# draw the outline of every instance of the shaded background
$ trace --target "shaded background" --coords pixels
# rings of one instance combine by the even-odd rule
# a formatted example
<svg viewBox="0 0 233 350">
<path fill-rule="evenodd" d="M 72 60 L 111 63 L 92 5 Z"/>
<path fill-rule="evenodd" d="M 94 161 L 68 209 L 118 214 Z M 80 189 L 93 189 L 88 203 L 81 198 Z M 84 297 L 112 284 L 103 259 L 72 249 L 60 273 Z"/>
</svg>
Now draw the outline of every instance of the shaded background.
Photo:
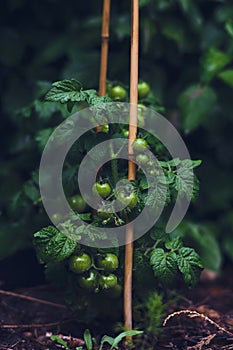
<svg viewBox="0 0 233 350">
<path fill-rule="evenodd" d="M 81 81 L 85 88 L 98 88 L 102 1 L 76 1 L 46 0 L 40 1 L 18 0 L 9 0 L 1 3 L 0 59 L 1 81 L 1 132 L 0 177 L 1 181 L 0 194 L 0 237 L 1 281 L 5 281 L 5 287 L 12 287 L 18 284 L 30 285 L 44 278 L 31 246 L 32 236 L 35 231 L 49 222 L 44 212 L 34 205 L 38 197 L 36 169 L 38 169 L 45 133 L 40 131 L 58 124 L 58 118 L 48 121 L 41 101 L 51 82 L 66 78 L 74 78 Z M 192 205 L 187 218 L 201 226 L 191 226 L 189 239 L 195 247 L 195 239 L 201 241 L 202 253 L 208 256 L 208 267 L 218 271 L 233 259 L 233 188 L 232 184 L 233 166 L 232 150 L 233 146 L 233 97 L 233 1 L 193 0 L 140 0 L 140 60 L 139 75 L 141 79 L 148 81 L 159 102 L 165 107 L 165 114 L 178 128 L 187 144 L 193 159 L 203 159 L 203 164 L 197 172 L 201 183 L 199 199 Z M 129 83 L 130 13 L 130 1 L 118 2 L 112 1 L 111 16 L 111 32 L 108 79 L 121 82 L 127 87 Z M 32 116 L 27 111 L 32 103 L 35 112 Z"/>
</svg>

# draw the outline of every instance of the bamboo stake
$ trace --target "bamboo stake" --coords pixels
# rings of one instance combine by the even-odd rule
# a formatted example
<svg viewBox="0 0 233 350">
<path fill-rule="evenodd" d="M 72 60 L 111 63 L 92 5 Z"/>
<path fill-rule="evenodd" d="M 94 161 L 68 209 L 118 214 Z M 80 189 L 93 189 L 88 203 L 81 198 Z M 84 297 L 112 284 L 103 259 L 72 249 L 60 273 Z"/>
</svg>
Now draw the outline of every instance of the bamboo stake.
<svg viewBox="0 0 233 350">
<path fill-rule="evenodd" d="M 107 73 L 108 53 L 109 33 L 110 13 L 110 0 L 104 0 L 103 4 L 102 23 L 102 27 L 101 36 L 102 40 L 101 47 L 100 70 L 99 85 L 99 96 L 103 96 L 106 95 L 106 83 Z"/>
<path fill-rule="evenodd" d="M 139 31 L 139 7 L 138 0 L 132 0 L 131 7 L 132 5 L 131 14 L 131 47 L 130 70 L 130 112 L 129 135 L 129 144 L 128 149 L 129 157 L 133 157 L 134 151 L 133 153 L 132 142 L 136 139 L 137 129 L 137 114 L 138 92 L 138 63 Z M 126 230 L 125 264 L 124 287 L 124 314 L 125 326 L 126 330 L 131 330 L 133 325 L 132 324 L 132 280 L 133 258 L 133 236 L 134 232 L 133 223 L 128 223 Z M 128 180 L 134 180 L 136 176 L 136 165 L 129 159 L 128 166 Z M 129 336 L 128 341 L 131 340 Z"/>
</svg>

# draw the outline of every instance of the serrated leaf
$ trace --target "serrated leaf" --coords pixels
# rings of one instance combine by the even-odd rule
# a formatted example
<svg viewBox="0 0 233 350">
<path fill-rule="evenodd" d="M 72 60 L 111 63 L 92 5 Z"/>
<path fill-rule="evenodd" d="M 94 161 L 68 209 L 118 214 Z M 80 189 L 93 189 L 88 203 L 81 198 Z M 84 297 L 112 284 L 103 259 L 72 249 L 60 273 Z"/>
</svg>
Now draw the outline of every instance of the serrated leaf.
<svg viewBox="0 0 233 350">
<path fill-rule="evenodd" d="M 167 240 L 168 236 L 168 235 L 163 228 L 159 228 L 155 226 L 150 230 L 150 236 L 153 240 L 158 241 L 156 240 L 160 240 L 164 241 Z"/>
<path fill-rule="evenodd" d="M 140 181 L 140 187 L 143 191 L 144 190 L 148 189 L 149 185 L 146 177 L 143 177 Z"/>
<path fill-rule="evenodd" d="M 203 70 L 202 77 L 204 82 L 208 82 L 223 68 L 231 61 L 231 57 L 227 54 L 221 51 L 214 48 L 210 48 L 206 53 L 202 60 L 202 72 Z"/>
<path fill-rule="evenodd" d="M 75 241 L 66 236 L 63 232 L 60 231 L 56 228 L 52 226 L 49 226 L 39 231 L 34 234 L 34 244 L 36 247 L 39 257 L 42 261 L 47 262 L 58 262 L 63 260 L 70 256 L 74 251 L 77 245 Z"/>
<path fill-rule="evenodd" d="M 197 251 L 201 258 L 204 267 L 215 271 L 219 271 L 222 261 L 222 256 L 219 244 L 215 236 L 215 232 L 214 228 L 209 226 L 205 224 L 197 224 L 189 222 L 184 222 L 180 227 L 180 234 L 188 239 L 192 246 Z"/>
<path fill-rule="evenodd" d="M 177 271 L 177 256 L 175 252 L 170 252 L 166 253 L 162 248 L 157 248 L 155 249 L 154 249 L 151 255 L 150 262 L 153 268 L 156 277 L 157 277 L 164 283 L 168 284 L 172 282 L 175 278 Z"/>
<path fill-rule="evenodd" d="M 156 210 L 160 210 L 164 205 L 166 203 L 167 193 L 167 186 L 164 184 L 157 182 L 150 191 L 147 197 L 146 198 L 145 206 L 148 206 Z"/>
<path fill-rule="evenodd" d="M 179 249 L 179 252 L 177 256 L 177 262 L 178 268 L 183 275 L 184 279 L 185 282 L 192 285 L 196 283 L 199 277 L 200 272 L 203 267 L 199 256 L 195 251 L 194 249 L 187 247 L 183 247 Z"/>
<path fill-rule="evenodd" d="M 75 102 L 86 101 L 88 96 L 84 90 L 82 90 L 82 84 L 78 81 L 74 79 L 70 79 L 72 80 L 64 80 L 52 83 L 52 88 L 51 88 L 46 95 L 45 98 L 46 101 L 52 101 L 50 102 L 58 101 L 62 103 L 67 103 L 68 101 Z"/>
<path fill-rule="evenodd" d="M 193 190 L 193 181 L 194 177 L 192 167 L 184 163 L 177 169 L 177 173 L 175 174 L 175 178 L 174 187 L 180 195 L 181 196 L 186 196 L 189 198 L 193 197 L 192 196 Z"/>
<path fill-rule="evenodd" d="M 202 87 L 198 85 L 193 85 L 188 88 L 179 96 L 178 101 L 178 106 L 179 106 L 182 118 L 182 124 L 184 129 L 186 133 L 188 133 L 196 128 L 203 123 L 209 112 L 213 110 L 217 100 L 216 95 L 213 89 L 209 87 Z"/>
<path fill-rule="evenodd" d="M 180 237 L 174 237 L 176 238 L 172 238 L 172 239 L 165 242 L 165 247 L 170 250 L 177 250 L 183 247 L 183 243 Z"/>
<path fill-rule="evenodd" d="M 226 70 L 218 74 L 218 77 L 222 80 L 227 84 L 232 87 L 233 87 L 233 69 L 228 69 L 230 70 Z"/>
</svg>

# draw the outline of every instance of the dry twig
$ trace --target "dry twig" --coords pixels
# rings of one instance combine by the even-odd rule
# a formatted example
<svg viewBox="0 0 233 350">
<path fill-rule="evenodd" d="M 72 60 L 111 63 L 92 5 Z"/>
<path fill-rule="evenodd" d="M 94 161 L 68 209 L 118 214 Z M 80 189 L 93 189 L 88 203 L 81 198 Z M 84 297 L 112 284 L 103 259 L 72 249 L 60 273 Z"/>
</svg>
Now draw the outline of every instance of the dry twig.
<svg viewBox="0 0 233 350">
<path fill-rule="evenodd" d="M 55 307 L 60 308 L 66 309 L 66 306 L 61 304 L 59 304 L 49 301 L 41 299 L 36 298 L 31 296 L 27 296 L 23 294 L 16 293 L 8 291 L 0 290 L 0 294 L 6 295 L 14 297 L 31 301 L 36 302 L 43 304 L 44 304 Z"/>
<path fill-rule="evenodd" d="M 163 323 L 163 326 L 166 326 L 167 323 L 171 318 L 185 314 L 186 315 L 191 318 L 195 318 L 197 317 L 202 319 L 214 326 L 220 331 L 224 332 L 230 335 L 233 335 L 233 333 L 232 333 L 219 325 L 214 321 L 207 316 L 203 314 L 198 313 L 197 311 L 191 310 L 182 310 L 175 312 L 167 316 Z"/>
</svg>

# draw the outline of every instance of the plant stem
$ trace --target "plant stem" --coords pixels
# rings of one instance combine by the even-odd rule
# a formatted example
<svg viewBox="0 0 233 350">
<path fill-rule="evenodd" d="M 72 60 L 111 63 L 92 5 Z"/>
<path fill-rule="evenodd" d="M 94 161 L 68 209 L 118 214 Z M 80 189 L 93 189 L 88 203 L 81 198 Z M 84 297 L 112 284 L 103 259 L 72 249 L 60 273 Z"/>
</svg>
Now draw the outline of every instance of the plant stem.
<svg viewBox="0 0 233 350">
<path fill-rule="evenodd" d="M 131 5 L 132 6 L 131 13 L 131 51 L 130 74 L 130 112 L 129 135 L 129 144 L 128 148 L 129 158 L 133 157 L 133 153 L 132 142 L 135 140 L 137 132 L 137 114 L 138 92 L 138 57 L 139 35 L 138 36 L 139 28 L 139 7 L 138 0 L 132 0 Z M 133 242 L 134 230 L 133 223 L 129 222 L 126 227 L 126 236 L 125 259 L 124 293 L 124 312 L 125 326 L 126 330 L 132 330 L 132 280 L 133 258 Z M 128 180 L 134 180 L 136 176 L 136 168 L 135 164 L 129 159 L 128 166 Z M 128 337 L 127 342 L 129 346 L 132 341 L 132 337 Z"/>
</svg>

